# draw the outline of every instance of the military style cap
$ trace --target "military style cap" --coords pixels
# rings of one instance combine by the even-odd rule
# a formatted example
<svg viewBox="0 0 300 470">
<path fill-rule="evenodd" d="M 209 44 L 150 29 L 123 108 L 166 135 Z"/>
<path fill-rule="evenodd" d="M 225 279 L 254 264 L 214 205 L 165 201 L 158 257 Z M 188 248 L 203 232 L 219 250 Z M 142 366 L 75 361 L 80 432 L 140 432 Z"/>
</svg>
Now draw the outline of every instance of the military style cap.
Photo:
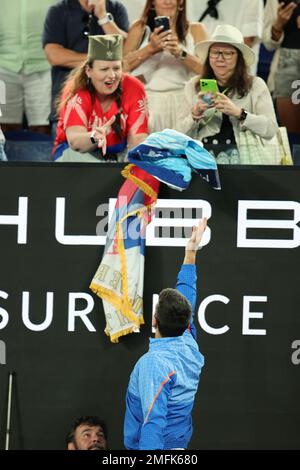
<svg viewBox="0 0 300 470">
<path fill-rule="evenodd" d="M 96 60 L 113 61 L 118 60 L 122 60 L 123 46 L 123 39 L 121 35 L 115 34 L 109 35 L 99 35 L 89 36 L 88 57 L 88 61 Z"/>
</svg>

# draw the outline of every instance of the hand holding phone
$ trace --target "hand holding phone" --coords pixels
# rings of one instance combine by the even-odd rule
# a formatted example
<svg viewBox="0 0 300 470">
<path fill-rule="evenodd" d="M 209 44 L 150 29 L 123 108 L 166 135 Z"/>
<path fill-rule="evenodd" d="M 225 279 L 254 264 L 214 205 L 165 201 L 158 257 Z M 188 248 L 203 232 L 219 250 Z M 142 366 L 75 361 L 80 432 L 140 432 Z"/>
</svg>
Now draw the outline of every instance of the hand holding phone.
<svg viewBox="0 0 300 470">
<path fill-rule="evenodd" d="M 160 31 L 160 32 L 164 32 L 170 30 L 170 18 L 167 16 L 158 16 L 154 18 L 155 29 L 156 28 L 163 26 L 163 27 Z"/>
<path fill-rule="evenodd" d="M 210 106 L 213 106 L 214 103 L 213 100 L 215 96 L 219 91 L 218 86 L 216 80 L 212 79 L 200 79 L 200 89 L 203 94 L 201 98 L 204 102 Z"/>
</svg>

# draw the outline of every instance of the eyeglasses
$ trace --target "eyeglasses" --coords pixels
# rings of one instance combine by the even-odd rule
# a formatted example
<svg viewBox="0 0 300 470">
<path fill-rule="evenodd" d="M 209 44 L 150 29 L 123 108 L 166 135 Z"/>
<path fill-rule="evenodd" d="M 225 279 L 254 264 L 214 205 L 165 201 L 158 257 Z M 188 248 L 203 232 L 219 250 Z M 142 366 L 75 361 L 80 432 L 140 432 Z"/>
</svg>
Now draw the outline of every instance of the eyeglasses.
<svg viewBox="0 0 300 470">
<path fill-rule="evenodd" d="M 84 37 L 88 37 L 90 35 L 91 31 L 91 26 L 93 15 L 93 14 L 89 13 L 91 14 L 87 14 L 82 17 L 82 22 L 83 22 L 85 26 L 84 27 L 82 33 Z"/>
<path fill-rule="evenodd" d="M 224 51 L 213 49 L 212 48 L 209 52 L 209 56 L 214 59 L 218 59 L 220 55 L 221 55 L 224 60 L 231 60 L 232 58 L 236 53 L 236 51 L 222 50 Z"/>
</svg>

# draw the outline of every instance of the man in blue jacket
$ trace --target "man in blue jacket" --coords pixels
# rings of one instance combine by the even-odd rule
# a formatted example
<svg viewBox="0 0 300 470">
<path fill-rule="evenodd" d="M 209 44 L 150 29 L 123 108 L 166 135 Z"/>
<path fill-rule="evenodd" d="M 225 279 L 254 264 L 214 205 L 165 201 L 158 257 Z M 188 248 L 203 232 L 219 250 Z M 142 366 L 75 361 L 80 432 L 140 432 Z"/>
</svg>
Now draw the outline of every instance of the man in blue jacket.
<svg viewBox="0 0 300 470">
<path fill-rule="evenodd" d="M 196 330 L 193 320 L 193 316 L 196 300 L 196 253 L 208 220 L 201 219 L 197 228 L 193 227 L 192 235 L 186 246 L 184 261 L 178 276 L 176 289 L 164 289 L 160 294 L 153 321 L 153 325 L 156 329 L 155 338 L 150 338 L 149 351 L 138 360 L 131 375 L 126 397 L 126 410 L 124 428 L 124 442 L 127 449 L 147 450 L 160 449 L 186 449 L 191 438 L 193 428 L 191 414 L 202 368 L 205 360 L 199 350 L 196 340 Z"/>
</svg>

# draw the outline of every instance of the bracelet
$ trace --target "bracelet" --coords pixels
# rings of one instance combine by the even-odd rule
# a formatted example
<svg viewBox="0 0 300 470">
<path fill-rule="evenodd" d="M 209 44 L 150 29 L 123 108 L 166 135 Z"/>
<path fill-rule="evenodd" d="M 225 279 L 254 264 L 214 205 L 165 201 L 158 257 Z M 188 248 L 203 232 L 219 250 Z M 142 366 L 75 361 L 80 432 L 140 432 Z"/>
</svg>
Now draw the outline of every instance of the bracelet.
<svg viewBox="0 0 300 470">
<path fill-rule="evenodd" d="M 192 112 L 191 113 L 192 117 L 194 121 L 198 121 L 203 117 L 203 113 L 202 113 L 198 115 Z"/>
<path fill-rule="evenodd" d="M 192 109 L 191 113 L 192 117 L 194 120 L 195 121 L 199 121 L 199 119 L 201 119 L 204 113 L 205 112 L 201 111 L 200 112 L 199 114 L 195 113 Z"/>
</svg>

